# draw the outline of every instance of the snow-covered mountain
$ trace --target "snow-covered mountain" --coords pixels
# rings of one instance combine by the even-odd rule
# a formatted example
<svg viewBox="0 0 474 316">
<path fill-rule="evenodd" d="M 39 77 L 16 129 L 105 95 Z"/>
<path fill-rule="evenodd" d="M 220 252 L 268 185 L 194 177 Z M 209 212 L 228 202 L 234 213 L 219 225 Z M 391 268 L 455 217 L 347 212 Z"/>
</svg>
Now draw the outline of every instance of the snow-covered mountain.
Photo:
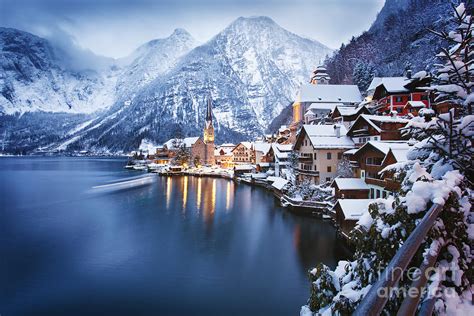
<svg viewBox="0 0 474 316">
<path fill-rule="evenodd" d="M 112 67 L 103 71 L 73 72 L 62 67 L 56 52 L 47 41 L 27 33 L 9 29 L 3 29 L 0 45 L 5 52 L 1 55 L 0 71 L 1 107 L 5 113 L 31 111 L 28 117 L 35 117 L 35 110 L 72 113 L 94 113 L 83 117 L 75 126 L 64 124 L 64 130 L 58 131 L 48 149 L 78 150 L 83 149 L 119 151 L 136 149 L 144 137 L 158 143 L 164 141 L 179 133 L 186 135 L 201 135 L 203 126 L 206 100 L 210 95 L 213 99 L 217 141 L 236 141 L 260 135 L 265 131 L 269 124 L 294 97 L 299 85 L 307 80 L 312 70 L 331 52 L 329 48 L 316 41 L 301 37 L 282 28 L 268 17 L 252 17 L 237 19 L 215 37 L 200 46 L 185 30 L 177 29 L 170 37 L 149 42 L 138 48 L 131 56 L 114 62 Z M 12 121 L 0 117 L 0 133 L 3 123 Z M 32 139 L 40 138 L 41 127 Z M 24 117 L 19 126 L 29 125 Z M 78 120 L 67 117 L 69 123 Z M 47 145 L 39 142 L 36 147 Z"/>
<path fill-rule="evenodd" d="M 144 44 L 137 49 L 128 57 L 118 60 L 118 64 L 123 65 L 124 69 L 119 78 L 117 84 L 117 91 L 120 98 L 133 98 L 140 89 L 150 83 L 157 78 L 172 70 L 181 57 L 199 44 L 185 29 L 175 29 L 173 33 L 167 38 L 153 40 Z"/>
<path fill-rule="evenodd" d="M 106 70 L 97 70 L 85 67 L 79 70 L 72 65 L 73 56 L 53 46 L 46 40 L 26 32 L 8 28 L 0 28 L 0 113 L 10 114 L 37 111 L 77 113 L 91 113 L 108 107 L 115 101 L 114 96 L 116 73 L 112 68 L 113 60 L 104 60 L 110 64 Z"/>
<path fill-rule="evenodd" d="M 76 141 L 78 147 L 71 143 L 71 148 L 90 148 L 97 150 L 107 148 L 115 151 L 136 148 L 143 137 L 161 143 L 179 133 L 186 135 L 201 135 L 204 122 L 206 99 L 211 96 L 213 101 L 217 141 L 236 141 L 260 135 L 265 131 L 271 121 L 294 97 L 299 85 L 306 80 L 311 72 L 331 50 L 317 41 L 300 37 L 280 27 L 268 17 L 238 18 L 220 33 L 206 43 L 195 48 L 185 55 L 175 67 L 164 75 L 158 77 L 136 92 L 136 96 L 124 105 L 120 104 L 114 107 L 100 118 L 91 128 L 82 130 L 81 135 Z"/>
</svg>

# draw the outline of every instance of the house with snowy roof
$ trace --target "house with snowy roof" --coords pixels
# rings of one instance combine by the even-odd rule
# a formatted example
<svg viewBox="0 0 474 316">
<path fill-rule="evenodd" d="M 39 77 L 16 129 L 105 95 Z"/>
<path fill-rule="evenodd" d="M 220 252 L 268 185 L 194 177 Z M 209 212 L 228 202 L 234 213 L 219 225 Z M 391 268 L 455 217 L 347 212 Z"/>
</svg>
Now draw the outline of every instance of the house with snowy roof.
<svg viewBox="0 0 474 316">
<path fill-rule="evenodd" d="M 360 178 L 335 178 L 331 185 L 335 190 L 335 199 L 368 199 L 369 197 L 370 189 L 364 179 Z"/>
<path fill-rule="evenodd" d="M 336 106 L 334 110 L 331 113 L 331 120 L 335 123 L 343 124 L 348 129 L 356 119 L 362 114 L 371 114 L 368 108 L 364 105 L 360 105 L 357 107 L 348 107 Z"/>
<path fill-rule="evenodd" d="M 355 227 L 357 223 L 363 215 L 367 213 L 369 205 L 374 200 L 368 199 L 339 199 L 336 203 L 333 209 L 334 216 L 335 222 L 339 232 L 344 238 L 349 239 L 349 234 Z"/>
<path fill-rule="evenodd" d="M 293 146 L 292 144 L 283 144 L 273 143 L 267 155 L 266 161 L 273 161 L 274 165 L 275 172 L 275 176 L 278 177 L 284 174 L 288 168 L 289 164 L 289 155 L 291 154 Z"/>
<path fill-rule="evenodd" d="M 409 120 L 396 116 L 385 116 L 361 114 L 354 122 L 348 130 L 347 135 L 351 137 L 357 147 L 361 146 L 369 141 L 401 140 L 404 138 L 400 130 L 408 124 Z"/>
<path fill-rule="evenodd" d="M 266 161 L 266 157 L 268 153 L 271 148 L 271 143 L 264 142 L 260 141 L 257 141 L 252 143 L 252 163 L 255 164 L 259 164 L 263 162 L 269 163 L 271 161 Z"/>
<path fill-rule="evenodd" d="M 425 108 L 430 108 L 431 103 L 427 87 L 429 87 L 432 78 L 424 71 L 416 73 L 414 76 L 404 77 L 375 77 L 372 81 L 368 89 L 368 96 L 372 101 L 378 113 L 389 114 L 395 110 L 399 115 L 406 115 L 408 114 L 406 106 L 408 101 L 418 101 L 424 104 Z"/>
<path fill-rule="evenodd" d="M 296 135 L 296 132 L 301 125 L 316 122 L 320 122 L 329 119 L 329 114 L 334 110 L 336 106 L 341 106 L 354 107 L 360 103 L 363 99 L 361 93 L 356 85 L 339 85 L 329 84 L 330 78 L 323 67 L 318 67 L 312 75 L 310 82 L 302 85 L 299 90 L 296 99 L 293 103 L 293 119 L 290 127 L 293 142 Z"/>
<path fill-rule="evenodd" d="M 250 142 L 241 142 L 235 146 L 232 150 L 233 159 L 234 165 L 243 164 L 251 164 L 253 160 L 253 156 L 252 143 Z"/>
<path fill-rule="evenodd" d="M 214 154 L 215 159 L 216 161 L 216 165 L 220 166 L 222 168 L 232 168 L 233 166 L 233 155 L 232 150 L 234 149 L 235 145 L 231 143 L 225 143 L 216 147 Z"/>
<path fill-rule="evenodd" d="M 343 158 L 343 152 L 355 147 L 354 143 L 347 134 L 347 129 L 342 125 L 336 123 L 331 125 L 303 125 L 297 136 L 294 147 L 294 151 L 299 155 L 299 161 L 297 170 L 297 180 L 300 181 L 307 179 L 316 184 L 332 181 L 336 175 L 338 163 Z"/>
<path fill-rule="evenodd" d="M 385 179 L 381 172 L 386 166 L 407 161 L 407 154 L 411 147 L 409 143 L 402 141 L 369 141 L 355 152 L 352 156 L 351 164 L 354 170 L 355 177 L 364 180 L 370 190 L 369 198 L 384 198 L 393 192 L 399 189 L 400 184 L 397 180 L 393 179 L 388 175 Z"/>
</svg>

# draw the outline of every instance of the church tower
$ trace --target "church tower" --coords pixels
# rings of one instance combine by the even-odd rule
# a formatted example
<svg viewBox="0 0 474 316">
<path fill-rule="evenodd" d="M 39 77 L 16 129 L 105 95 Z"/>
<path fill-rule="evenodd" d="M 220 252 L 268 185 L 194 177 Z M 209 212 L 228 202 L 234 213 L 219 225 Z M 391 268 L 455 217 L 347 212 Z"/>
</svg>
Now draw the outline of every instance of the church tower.
<svg viewBox="0 0 474 316">
<path fill-rule="evenodd" d="M 205 147 L 204 164 L 207 165 L 215 165 L 214 149 L 215 151 L 214 136 L 214 130 L 212 118 L 212 102 L 210 97 L 208 98 L 206 116 L 203 141 L 204 140 Z"/>
<path fill-rule="evenodd" d="M 314 70 L 310 79 L 310 83 L 313 84 L 317 85 L 318 84 L 329 84 L 330 79 L 331 79 L 327 72 L 326 68 L 322 66 L 318 66 L 315 71 Z"/>
</svg>

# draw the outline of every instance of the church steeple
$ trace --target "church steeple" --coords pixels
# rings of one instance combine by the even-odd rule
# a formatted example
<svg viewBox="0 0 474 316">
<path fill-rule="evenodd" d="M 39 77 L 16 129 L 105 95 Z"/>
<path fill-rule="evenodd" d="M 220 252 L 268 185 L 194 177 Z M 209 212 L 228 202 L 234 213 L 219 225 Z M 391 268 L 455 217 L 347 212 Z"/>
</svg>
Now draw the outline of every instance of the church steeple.
<svg viewBox="0 0 474 316">
<path fill-rule="evenodd" d="M 206 119 L 206 123 L 211 122 L 212 124 L 212 102 L 210 97 L 209 96 L 207 106 Z"/>
<path fill-rule="evenodd" d="M 314 70 L 310 79 L 310 83 L 313 84 L 329 84 L 329 82 L 331 79 L 327 72 L 326 68 L 323 66 L 318 66 L 315 71 Z"/>
<path fill-rule="evenodd" d="M 210 97 L 208 98 L 206 116 L 206 121 L 204 131 L 204 143 L 214 143 L 214 129 L 212 119 L 212 101 Z"/>
</svg>

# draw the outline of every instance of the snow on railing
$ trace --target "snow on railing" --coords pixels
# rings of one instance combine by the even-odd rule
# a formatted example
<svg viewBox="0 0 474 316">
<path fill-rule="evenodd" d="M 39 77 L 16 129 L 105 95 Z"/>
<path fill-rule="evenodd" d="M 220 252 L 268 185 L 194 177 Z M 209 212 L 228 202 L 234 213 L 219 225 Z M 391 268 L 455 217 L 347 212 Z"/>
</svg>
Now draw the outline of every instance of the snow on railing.
<svg viewBox="0 0 474 316">
<path fill-rule="evenodd" d="M 354 314 L 358 316 L 375 315 L 380 315 L 389 297 L 388 295 L 380 295 L 381 291 L 385 293 L 391 293 L 391 291 L 396 285 L 415 254 L 443 208 L 442 204 L 433 204 L 421 221 L 413 231 L 392 259 L 388 266 L 383 272 L 378 280 L 372 286 L 367 294 L 357 308 Z M 412 301 L 411 304 L 418 304 L 418 301 Z M 431 305 L 427 305 L 423 307 L 429 309 Z M 423 302 L 429 304 L 429 299 Z"/>
</svg>

